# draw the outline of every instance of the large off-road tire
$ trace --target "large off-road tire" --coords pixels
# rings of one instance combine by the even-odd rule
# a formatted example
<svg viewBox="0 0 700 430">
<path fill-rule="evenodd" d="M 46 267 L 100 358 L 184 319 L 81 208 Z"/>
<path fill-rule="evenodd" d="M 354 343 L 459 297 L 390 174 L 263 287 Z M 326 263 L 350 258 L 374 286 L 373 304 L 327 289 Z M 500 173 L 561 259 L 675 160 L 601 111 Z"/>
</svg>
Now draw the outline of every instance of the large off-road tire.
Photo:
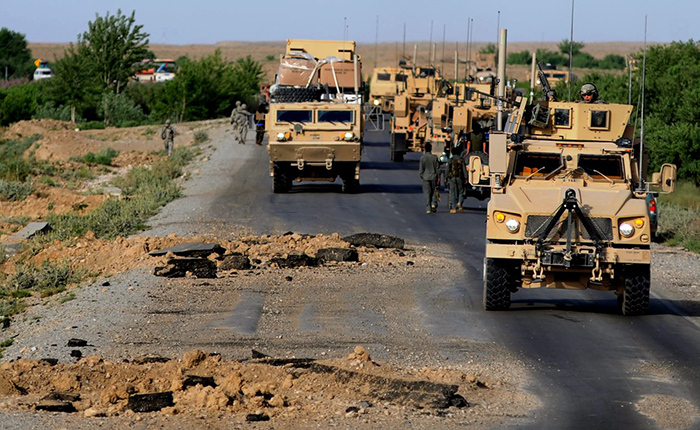
<svg viewBox="0 0 700 430">
<path fill-rule="evenodd" d="M 291 190 L 292 186 L 292 180 L 287 169 L 279 165 L 275 165 L 273 168 L 273 193 L 285 193 Z"/>
<path fill-rule="evenodd" d="M 360 186 L 359 179 L 355 179 L 354 172 L 351 174 L 349 174 L 342 177 L 342 191 L 347 194 L 357 194 L 360 190 Z"/>
<path fill-rule="evenodd" d="M 516 274 L 516 270 L 513 264 L 504 260 L 485 258 L 484 279 L 483 304 L 485 310 L 505 310 L 509 308 L 511 304 L 511 292 L 516 286 L 517 279 Z"/>
<path fill-rule="evenodd" d="M 621 311 L 624 316 L 632 316 L 645 314 L 648 310 L 649 306 L 650 286 L 650 267 L 647 265 L 639 265 L 627 270 L 627 274 L 624 283 L 624 290 L 621 302 Z"/>
<path fill-rule="evenodd" d="M 404 158 L 404 153 L 401 151 L 397 151 L 396 148 L 396 140 L 397 136 L 396 134 L 392 132 L 391 134 L 390 149 L 390 157 L 391 161 L 398 162 L 402 162 Z M 398 138 L 402 138 L 406 139 L 405 138 L 404 134 Z"/>
<path fill-rule="evenodd" d="M 271 96 L 272 101 L 278 103 L 300 103 L 320 100 L 321 90 L 315 87 L 304 87 L 300 88 L 292 87 L 278 87 Z"/>
</svg>

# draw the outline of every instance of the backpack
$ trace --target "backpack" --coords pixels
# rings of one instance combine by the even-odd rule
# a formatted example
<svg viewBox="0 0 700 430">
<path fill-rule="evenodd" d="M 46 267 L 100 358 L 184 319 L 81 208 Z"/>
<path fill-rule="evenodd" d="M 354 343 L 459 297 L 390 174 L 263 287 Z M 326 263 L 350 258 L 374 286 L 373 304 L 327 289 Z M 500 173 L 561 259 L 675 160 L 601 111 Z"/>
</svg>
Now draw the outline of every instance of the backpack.
<svg viewBox="0 0 700 430">
<path fill-rule="evenodd" d="M 458 156 L 454 156 L 450 159 L 450 163 L 449 176 L 453 178 L 461 178 L 463 173 L 462 166 L 462 159 Z"/>
</svg>

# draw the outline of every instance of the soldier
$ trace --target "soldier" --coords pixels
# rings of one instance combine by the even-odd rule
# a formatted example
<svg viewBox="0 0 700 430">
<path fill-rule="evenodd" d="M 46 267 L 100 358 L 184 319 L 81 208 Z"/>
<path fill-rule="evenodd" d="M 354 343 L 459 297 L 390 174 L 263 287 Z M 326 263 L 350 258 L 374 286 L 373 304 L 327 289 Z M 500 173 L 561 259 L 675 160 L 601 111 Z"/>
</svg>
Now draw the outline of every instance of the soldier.
<svg viewBox="0 0 700 430">
<path fill-rule="evenodd" d="M 596 87 L 593 83 L 586 83 L 581 87 L 580 94 L 583 102 L 586 103 L 604 103 L 598 100 L 598 91 Z"/>
<path fill-rule="evenodd" d="M 239 111 L 237 112 L 238 116 L 237 120 L 239 139 L 239 143 L 244 144 L 246 140 L 247 136 L 247 132 L 249 127 L 250 117 L 253 115 L 247 111 L 247 107 L 246 104 L 242 104 Z"/>
<path fill-rule="evenodd" d="M 174 137 L 176 133 L 175 129 L 171 125 L 170 119 L 167 119 L 164 128 L 162 129 L 161 136 L 164 142 L 165 150 L 168 156 L 172 154 L 174 146 Z"/>
<path fill-rule="evenodd" d="M 264 95 L 261 95 L 261 102 L 258 107 L 256 111 L 255 117 L 256 135 L 256 144 L 261 146 L 264 137 L 265 127 L 265 117 L 269 110 L 269 105 Z"/>
<path fill-rule="evenodd" d="M 419 164 L 419 175 L 422 180 L 422 187 L 426 205 L 426 215 L 437 211 L 437 206 L 433 202 L 436 190 L 436 185 L 439 171 L 438 158 L 432 152 L 432 145 L 429 141 L 424 147 L 425 150 L 423 155 L 421 156 Z"/>
<path fill-rule="evenodd" d="M 464 173 L 461 156 L 457 154 L 453 154 L 449 160 L 447 170 L 447 178 L 449 189 L 449 205 L 450 213 L 455 214 L 458 209 L 462 212 L 463 195 Z"/>
<path fill-rule="evenodd" d="M 240 138 L 238 124 L 237 120 L 239 115 L 239 112 L 241 108 L 241 102 L 236 100 L 234 109 L 232 111 L 230 118 L 230 123 L 233 125 L 234 139 L 240 142 Z"/>
</svg>

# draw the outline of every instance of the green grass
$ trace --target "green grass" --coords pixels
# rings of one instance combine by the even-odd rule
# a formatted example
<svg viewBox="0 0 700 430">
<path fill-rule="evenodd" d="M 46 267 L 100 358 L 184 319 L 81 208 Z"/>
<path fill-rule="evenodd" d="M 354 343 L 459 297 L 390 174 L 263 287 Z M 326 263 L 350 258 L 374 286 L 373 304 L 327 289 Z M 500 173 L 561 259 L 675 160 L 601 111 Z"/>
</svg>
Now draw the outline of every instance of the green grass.
<svg viewBox="0 0 700 430">
<path fill-rule="evenodd" d="M 700 209 L 700 188 L 691 182 L 687 182 L 678 182 L 675 191 L 670 194 L 663 194 L 659 196 L 659 202 L 670 203 L 682 207 L 694 209 Z"/>
<path fill-rule="evenodd" d="M 35 191 L 34 186 L 29 182 L 23 182 L 11 181 L 0 179 L 0 200 L 11 201 L 23 201 Z"/>
<path fill-rule="evenodd" d="M 60 304 L 63 304 L 69 301 L 71 301 L 75 299 L 76 297 L 75 293 L 71 292 L 66 295 L 67 296 L 62 297 L 59 301 Z"/>
<path fill-rule="evenodd" d="M 0 140 L 0 179 L 13 182 L 25 182 L 32 172 L 34 161 L 32 157 L 25 159 L 23 155 L 26 150 L 34 143 L 42 137 L 41 135 L 35 135 L 28 138 L 20 140 Z"/>
<path fill-rule="evenodd" d="M 89 152 L 83 156 L 75 157 L 70 158 L 71 161 L 75 161 L 82 162 L 89 165 L 103 165 L 107 166 L 111 165 L 114 158 L 118 156 L 119 151 L 109 147 L 103 149 L 97 154 Z"/>
<path fill-rule="evenodd" d="M 199 130 L 199 131 L 194 132 L 194 142 L 195 144 L 199 144 L 207 142 L 209 140 L 209 136 L 207 132 L 203 130 Z"/>
<path fill-rule="evenodd" d="M 8 339 L 0 343 L 0 359 L 4 358 L 3 357 L 3 353 L 5 349 L 6 348 L 12 345 L 14 341 L 13 339 Z"/>
<path fill-rule="evenodd" d="M 674 193 L 659 196 L 659 222 L 657 238 L 666 244 L 672 246 L 681 246 L 693 252 L 700 253 L 700 190 L 695 184 L 688 182 L 679 182 Z"/>
</svg>

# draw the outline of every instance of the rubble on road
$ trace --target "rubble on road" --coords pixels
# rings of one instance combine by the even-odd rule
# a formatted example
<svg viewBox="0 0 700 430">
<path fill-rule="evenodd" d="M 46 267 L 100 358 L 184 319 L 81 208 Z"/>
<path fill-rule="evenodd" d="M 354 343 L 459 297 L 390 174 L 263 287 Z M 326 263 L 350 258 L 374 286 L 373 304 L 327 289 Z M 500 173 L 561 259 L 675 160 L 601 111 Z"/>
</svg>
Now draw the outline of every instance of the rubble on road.
<svg viewBox="0 0 700 430">
<path fill-rule="evenodd" d="M 387 248 L 404 249 L 405 243 L 403 239 L 396 237 L 382 234 L 372 233 L 357 233 L 343 238 L 343 240 L 353 246 L 361 246 L 381 248 Z"/>
</svg>

